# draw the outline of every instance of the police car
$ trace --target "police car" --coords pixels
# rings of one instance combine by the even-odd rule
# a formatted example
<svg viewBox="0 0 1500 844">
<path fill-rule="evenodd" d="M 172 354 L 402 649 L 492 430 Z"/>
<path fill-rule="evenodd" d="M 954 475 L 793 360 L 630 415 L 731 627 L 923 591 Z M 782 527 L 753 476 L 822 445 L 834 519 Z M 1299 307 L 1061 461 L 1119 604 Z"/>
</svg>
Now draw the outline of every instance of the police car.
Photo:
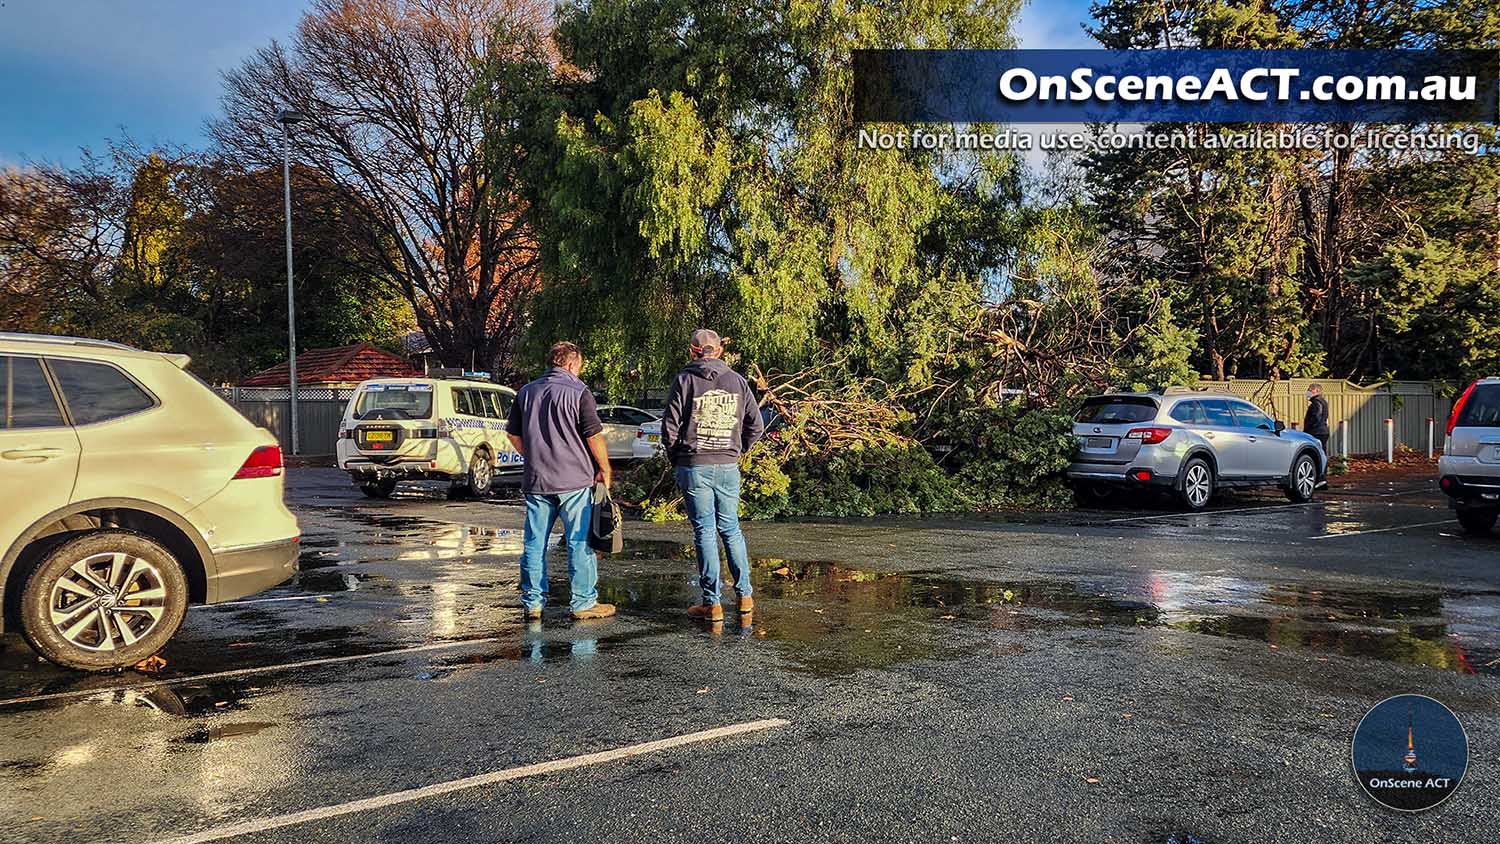
<svg viewBox="0 0 1500 844">
<path fill-rule="evenodd" d="M 516 398 L 515 390 L 492 383 L 487 373 L 459 372 L 408 378 L 381 378 L 361 382 L 346 408 L 337 439 L 337 461 L 367 497 L 388 498 L 400 480 L 445 480 L 455 494 L 480 496 L 489 492 L 497 475 L 519 475 L 524 458 L 513 449 L 506 433 L 506 420 Z"/>
</svg>

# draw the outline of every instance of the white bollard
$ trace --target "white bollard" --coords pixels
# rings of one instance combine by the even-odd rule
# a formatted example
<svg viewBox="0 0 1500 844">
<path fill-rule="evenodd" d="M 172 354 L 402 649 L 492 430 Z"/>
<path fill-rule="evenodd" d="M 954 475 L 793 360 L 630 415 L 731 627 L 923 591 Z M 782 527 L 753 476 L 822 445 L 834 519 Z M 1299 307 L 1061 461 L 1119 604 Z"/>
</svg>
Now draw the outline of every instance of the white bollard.
<svg viewBox="0 0 1500 844">
<path fill-rule="evenodd" d="M 1427 458 L 1430 462 L 1434 455 L 1434 417 L 1427 417 Z"/>
<path fill-rule="evenodd" d="M 1349 437 L 1347 420 L 1343 420 L 1339 423 L 1341 446 L 1340 451 L 1342 456 L 1347 460 L 1349 456 Z"/>
<path fill-rule="evenodd" d="M 1386 418 L 1384 422 L 1386 430 L 1387 450 L 1387 460 L 1388 464 L 1394 462 L 1394 430 L 1392 418 Z"/>
</svg>

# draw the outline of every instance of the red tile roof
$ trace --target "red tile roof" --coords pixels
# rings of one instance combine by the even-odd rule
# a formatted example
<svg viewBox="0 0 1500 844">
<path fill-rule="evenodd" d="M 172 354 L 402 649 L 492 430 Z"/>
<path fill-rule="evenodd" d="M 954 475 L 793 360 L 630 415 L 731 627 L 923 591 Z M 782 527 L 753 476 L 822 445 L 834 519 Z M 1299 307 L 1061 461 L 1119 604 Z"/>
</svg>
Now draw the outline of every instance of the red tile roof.
<svg viewBox="0 0 1500 844">
<path fill-rule="evenodd" d="M 372 378 L 417 376 L 422 373 L 404 358 L 366 343 L 335 348 L 306 350 L 297 356 L 298 380 L 299 386 L 338 383 L 355 383 Z M 246 387 L 271 387 L 288 385 L 288 364 L 284 362 L 247 377 L 239 385 Z"/>
</svg>

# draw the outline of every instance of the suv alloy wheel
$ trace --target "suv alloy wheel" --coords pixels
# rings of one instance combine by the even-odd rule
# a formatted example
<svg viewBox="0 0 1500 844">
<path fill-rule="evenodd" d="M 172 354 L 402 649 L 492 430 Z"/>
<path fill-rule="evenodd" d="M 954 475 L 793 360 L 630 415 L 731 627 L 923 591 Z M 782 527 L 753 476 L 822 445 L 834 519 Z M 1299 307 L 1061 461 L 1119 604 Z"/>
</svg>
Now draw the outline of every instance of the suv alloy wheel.
<svg viewBox="0 0 1500 844">
<path fill-rule="evenodd" d="M 21 598 L 22 629 L 27 642 L 46 658 L 61 665 L 86 671 L 129 667 L 159 651 L 180 627 L 188 605 L 188 584 L 181 565 L 167 549 L 144 535 L 124 530 L 103 530 L 86 533 L 58 544 L 47 553 L 27 579 Z"/>
</svg>

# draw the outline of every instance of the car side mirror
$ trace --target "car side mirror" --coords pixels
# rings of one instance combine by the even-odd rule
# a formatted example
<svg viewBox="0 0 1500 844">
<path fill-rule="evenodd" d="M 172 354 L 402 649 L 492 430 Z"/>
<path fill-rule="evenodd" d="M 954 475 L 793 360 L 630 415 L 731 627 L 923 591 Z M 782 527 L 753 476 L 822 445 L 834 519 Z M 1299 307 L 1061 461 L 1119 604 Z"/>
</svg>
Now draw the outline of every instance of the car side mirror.
<svg viewBox="0 0 1500 844">
<path fill-rule="evenodd" d="M 1274 424 L 1274 429 L 1276 434 L 1279 435 L 1286 430 L 1286 423 L 1282 421 L 1278 420 Z"/>
</svg>

